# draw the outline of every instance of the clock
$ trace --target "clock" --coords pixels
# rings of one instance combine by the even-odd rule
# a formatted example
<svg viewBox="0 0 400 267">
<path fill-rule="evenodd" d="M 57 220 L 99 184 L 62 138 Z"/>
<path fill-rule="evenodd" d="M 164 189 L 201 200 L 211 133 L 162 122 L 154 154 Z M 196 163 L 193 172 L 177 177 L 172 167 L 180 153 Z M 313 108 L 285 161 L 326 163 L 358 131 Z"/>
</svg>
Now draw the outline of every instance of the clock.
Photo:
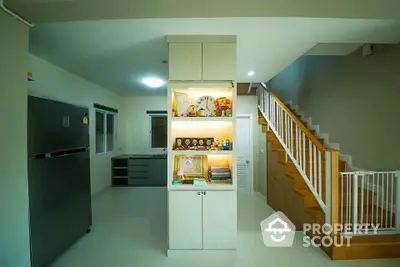
<svg viewBox="0 0 400 267">
<path fill-rule="evenodd" d="M 196 109 L 199 116 L 214 116 L 216 109 L 216 105 L 215 101 L 216 101 L 214 97 L 208 96 L 201 96 L 197 101 Z"/>
</svg>

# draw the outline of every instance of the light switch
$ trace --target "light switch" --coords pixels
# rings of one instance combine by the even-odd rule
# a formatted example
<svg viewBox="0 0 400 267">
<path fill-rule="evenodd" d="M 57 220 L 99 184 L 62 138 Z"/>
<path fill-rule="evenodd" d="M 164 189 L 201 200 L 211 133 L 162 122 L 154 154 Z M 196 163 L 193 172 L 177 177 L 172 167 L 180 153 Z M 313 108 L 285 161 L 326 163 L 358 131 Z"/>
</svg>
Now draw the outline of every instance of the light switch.
<svg viewBox="0 0 400 267">
<path fill-rule="evenodd" d="M 264 150 L 265 149 L 261 148 L 261 153 L 264 154 Z"/>
</svg>

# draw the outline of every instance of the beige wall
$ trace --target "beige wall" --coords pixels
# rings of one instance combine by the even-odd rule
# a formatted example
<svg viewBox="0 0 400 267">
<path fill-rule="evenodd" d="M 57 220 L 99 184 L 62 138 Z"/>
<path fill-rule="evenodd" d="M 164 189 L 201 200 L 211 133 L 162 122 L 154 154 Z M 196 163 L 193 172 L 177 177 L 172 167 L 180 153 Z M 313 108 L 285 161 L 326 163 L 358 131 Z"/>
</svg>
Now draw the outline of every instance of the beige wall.
<svg viewBox="0 0 400 267">
<path fill-rule="evenodd" d="M 400 81 L 399 77 L 400 65 L 400 45 L 374 45 L 374 54 L 368 57 L 362 57 L 361 50 L 356 51 L 348 56 L 340 57 L 329 56 L 323 57 L 307 57 L 303 84 L 299 93 L 299 102 L 301 110 L 305 111 L 306 116 L 311 116 L 313 124 L 320 124 L 322 132 L 329 133 L 330 141 L 340 143 L 341 153 L 353 155 L 353 166 L 371 170 L 393 170 L 400 169 L 400 149 L 399 134 L 400 130 L 399 117 Z"/>
<path fill-rule="evenodd" d="M 89 108 L 90 124 L 89 135 L 90 133 L 91 161 L 91 180 L 92 194 L 99 192 L 111 185 L 111 157 L 121 154 L 124 143 L 124 114 L 122 106 L 123 97 L 93 83 L 79 77 L 33 55 L 29 55 L 29 71 L 33 72 L 36 81 L 28 83 L 28 93 L 32 95 L 61 101 L 87 107 Z M 106 154 L 95 154 L 95 115 L 93 103 L 97 103 L 119 109 L 117 117 L 118 132 L 117 139 L 118 148 L 114 152 L 110 152 Z"/>
<path fill-rule="evenodd" d="M 0 120 L 1 124 L 0 137 L 0 231 L 0 267 L 25 267 L 30 266 L 29 237 L 28 206 L 29 204 L 28 193 L 27 170 L 27 76 L 28 41 L 29 31 L 28 27 L 10 17 L 0 10 Z"/>
</svg>

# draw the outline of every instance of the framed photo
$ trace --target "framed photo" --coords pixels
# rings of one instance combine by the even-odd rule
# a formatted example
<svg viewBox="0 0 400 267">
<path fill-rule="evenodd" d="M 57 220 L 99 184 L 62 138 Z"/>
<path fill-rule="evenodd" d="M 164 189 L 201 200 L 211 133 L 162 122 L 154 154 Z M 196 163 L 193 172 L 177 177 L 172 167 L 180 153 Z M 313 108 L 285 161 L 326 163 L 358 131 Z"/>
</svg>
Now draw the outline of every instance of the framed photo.
<svg viewBox="0 0 400 267">
<path fill-rule="evenodd" d="M 199 155 L 192 156 L 188 155 L 190 156 L 177 156 L 176 155 L 174 164 L 175 170 L 175 175 L 181 169 L 185 177 L 185 179 L 192 179 L 196 177 L 201 178 L 207 178 L 208 174 L 208 167 L 207 156 L 203 156 Z"/>
</svg>

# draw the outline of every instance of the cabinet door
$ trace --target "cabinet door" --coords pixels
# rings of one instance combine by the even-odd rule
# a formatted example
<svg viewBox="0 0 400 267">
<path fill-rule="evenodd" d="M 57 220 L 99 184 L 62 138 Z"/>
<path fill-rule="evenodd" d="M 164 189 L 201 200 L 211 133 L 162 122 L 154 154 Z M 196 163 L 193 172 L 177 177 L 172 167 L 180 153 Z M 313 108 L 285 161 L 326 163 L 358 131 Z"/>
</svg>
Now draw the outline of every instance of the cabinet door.
<svg viewBox="0 0 400 267">
<path fill-rule="evenodd" d="M 237 200 L 235 191 L 208 191 L 203 197 L 203 249 L 237 249 Z"/>
<path fill-rule="evenodd" d="M 202 43 L 169 43 L 169 80 L 201 80 L 202 72 Z"/>
<path fill-rule="evenodd" d="M 201 197 L 196 191 L 170 191 L 169 196 L 169 249 L 202 249 L 202 204 Z"/>
<path fill-rule="evenodd" d="M 203 80 L 236 80 L 236 43 L 203 43 Z"/>
</svg>

